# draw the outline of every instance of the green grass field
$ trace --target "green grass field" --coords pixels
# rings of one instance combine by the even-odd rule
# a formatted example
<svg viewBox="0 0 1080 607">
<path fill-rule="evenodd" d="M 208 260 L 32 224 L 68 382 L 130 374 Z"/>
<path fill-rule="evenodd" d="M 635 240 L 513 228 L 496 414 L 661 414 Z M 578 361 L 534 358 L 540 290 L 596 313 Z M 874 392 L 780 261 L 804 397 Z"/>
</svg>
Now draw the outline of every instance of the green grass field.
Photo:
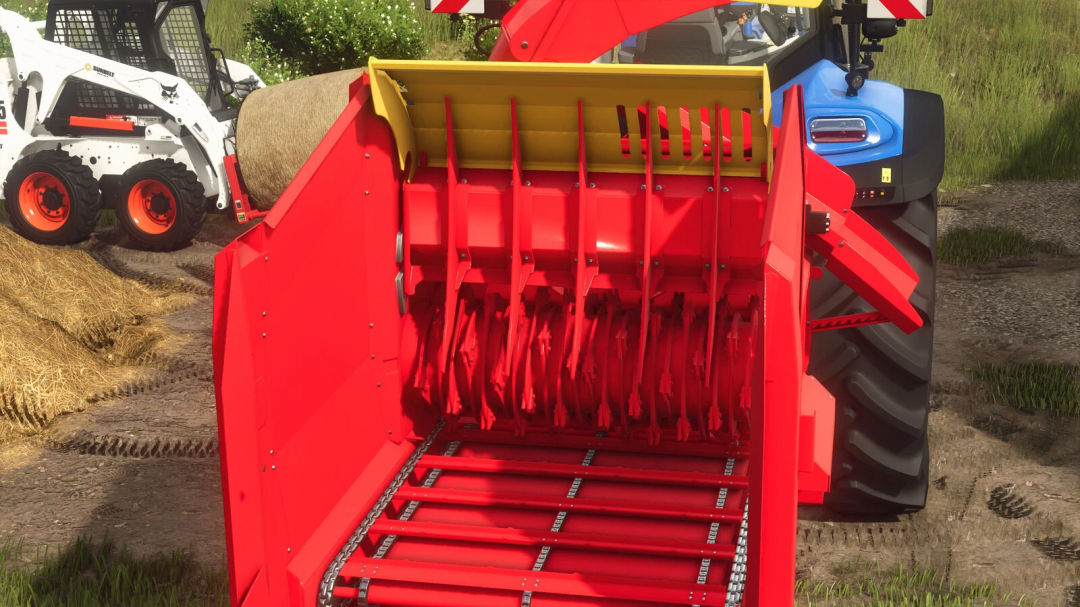
<svg viewBox="0 0 1080 607">
<path fill-rule="evenodd" d="M 994 403 L 1001 402 L 1024 410 L 1046 410 L 1058 415 L 1080 416 L 1080 369 L 1075 365 L 1040 362 L 1011 365 L 983 364 L 968 371 L 974 380 L 983 381 L 988 395 Z"/>
<path fill-rule="evenodd" d="M 827 582 L 799 581 L 796 585 L 796 605 L 810 607 L 990 607 L 1009 605 L 1033 607 L 1033 602 L 1009 592 L 1000 590 L 992 584 L 961 584 L 935 571 L 905 569 L 903 565 L 883 566 L 879 561 L 856 559 L 838 565 L 833 569 L 834 580 Z"/>
<path fill-rule="evenodd" d="M 117 548 L 111 541 L 94 542 L 81 538 L 64 547 L 25 550 L 21 543 L 9 540 L 0 548 L 0 605 L 7 607 L 85 607 L 108 606 L 141 607 L 207 607 L 228 605 L 228 583 L 224 565 L 209 567 L 196 563 L 190 554 L 181 551 L 144 558 L 135 558 L 124 548 Z"/>
<path fill-rule="evenodd" d="M 944 97 L 947 117 L 947 165 L 943 188 L 951 190 L 995 180 L 1032 180 L 1080 177 L 1080 43 L 1080 0 L 936 0 L 933 18 L 911 23 L 895 38 L 887 41 L 873 76 L 905 87 L 933 91 Z"/>
</svg>

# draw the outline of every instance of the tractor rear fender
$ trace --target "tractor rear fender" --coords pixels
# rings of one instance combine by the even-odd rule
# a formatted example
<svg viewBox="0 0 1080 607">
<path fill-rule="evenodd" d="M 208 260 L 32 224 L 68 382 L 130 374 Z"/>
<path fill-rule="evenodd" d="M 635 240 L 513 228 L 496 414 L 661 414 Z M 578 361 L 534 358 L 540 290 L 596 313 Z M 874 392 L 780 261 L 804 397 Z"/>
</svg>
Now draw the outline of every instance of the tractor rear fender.
<svg viewBox="0 0 1080 607">
<path fill-rule="evenodd" d="M 856 117 L 865 119 L 870 126 L 870 135 L 865 141 L 846 143 L 810 143 L 809 147 L 851 177 L 859 191 L 854 204 L 856 208 L 912 201 L 928 196 L 935 191 L 942 178 L 945 162 L 945 119 L 942 98 L 936 94 L 910 89 L 904 89 L 883 81 L 869 80 L 854 99 L 844 95 L 846 71 L 829 61 L 823 59 L 773 91 L 773 103 L 778 105 L 787 90 L 797 84 L 803 87 L 806 104 L 807 130 L 814 119 L 834 117 Z M 780 124 L 778 115 L 773 122 L 777 128 Z"/>
<path fill-rule="evenodd" d="M 491 57 L 492 61 L 583 63 L 591 61 L 632 35 L 703 9 L 729 4 L 733 0 L 666 0 L 659 2 L 652 0 L 520 0 L 502 20 L 502 31 Z M 784 5 L 813 8 L 820 5 L 821 0 L 786 0 Z"/>
</svg>

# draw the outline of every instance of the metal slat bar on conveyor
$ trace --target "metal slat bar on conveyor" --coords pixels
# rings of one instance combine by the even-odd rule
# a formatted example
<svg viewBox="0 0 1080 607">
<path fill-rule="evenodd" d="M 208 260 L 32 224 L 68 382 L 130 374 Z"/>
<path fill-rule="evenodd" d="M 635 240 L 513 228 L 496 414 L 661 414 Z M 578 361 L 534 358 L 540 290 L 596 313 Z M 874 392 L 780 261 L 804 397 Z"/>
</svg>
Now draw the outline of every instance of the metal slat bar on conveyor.
<svg viewBox="0 0 1080 607">
<path fill-rule="evenodd" d="M 458 430 L 444 436 L 448 440 L 460 440 L 467 443 L 506 444 L 517 446 L 526 446 L 581 449 L 595 449 L 607 452 L 623 452 L 725 459 L 729 458 L 746 459 L 751 456 L 748 447 L 731 447 L 723 445 L 687 442 L 667 441 L 655 446 L 646 446 L 638 442 L 629 441 L 625 438 L 612 436 L 600 437 L 567 434 L 557 435 L 536 432 L 521 436 L 484 430 Z"/>
<path fill-rule="evenodd" d="M 408 537 L 494 544 L 542 547 L 545 557 L 551 547 L 558 546 L 575 549 L 662 556 L 685 557 L 734 558 L 736 546 L 651 538 L 628 538 L 610 535 L 559 532 L 555 529 L 547 531 L 424 522 L 408 522 L 383 520 L 373 524 L 371 533 Z"/>
<path fill-rule="evenodd" d="M 551 545 L 544 545 L 541 550 L 532 568 L 533 572 L 538 572 L 542 570 L 551 549 Z M 551 533 L 559 533 L 568 513 L 566 510 L 561 510 L 557 515 L 551 529 Z M 567 495 L 567 499 L 575 499 L 583 480 L 581 477 L 576 477 L 573 481 Z M 533 593 L 531 590 L 526 590 L 523 594 L 521 603 L 522 607 L 530 607 Z M 582 465 L 584 467 L 590 466 L 596 454 L 596 449 L 591 449 L 587 453 L 583 460 Z M 602 433 L 597 436 L 603 437 Z"/>
<path fill-rule="evenodd" d="M 501 507 L 532 510 L 562 511 L 657 519 L 739 523 L 743 517 L 742 510 L 733 508 L 719 509 L 712 507 L 674 505 L 670 504 L 603 499 L 573 498 L 545 496 L 528 494 L 440 489 L 402 488 L 394 498 L 400 500 L 414 500 L 423 502 L 486 507 Z"/>
<path fill-rule="evenodd" d="M 707 580 L 711 566 L 712 559 L 706 556 L 702 561 L 699 571 L 698 584 L 705 585 Z M 711 523 L 707 544 L 716 544 L 720 524 L 718 521 Z M 716 507 L 717 511 L 725 508 L 729 488 L 722 488 L 719 492 Z M 727 460 L 725 468 L 725 475 L 732 475 L 735 463 L 735 459 L 732 458 Z"/>
<path fill-rule="evenodd" d="M 555 595 L 647 602 L 675 605 L 700 605 L 704 607 L 724 607 L 727 590 L 725 586 L 702 586 L 695 583 L 674 582 L 651 579 L 638 579 L 608 576 L 530 571 L 489 567 L 426 563 L 389 559 L 354 558 L 345 564 L 341 574 L 348 577 L 364 577 L 380 580 L 509 591 L 531 590 L 536 593 Z M 343 598 L 357 598 L 357 589 L 338 587 L 334 591 L 335 596 Z"/>
<path fill-rule="evenodd" d="M 483 473 L 564 478 L 578 478 L 649 484 L 697 487 L 721 487 L 745 489 L 750 485 L 747 476 L 729 476 L 718 474 L 665 470 L 599 466 L 584 466 L 525 461 L 467 458 L 450 458 L 435 456 L 426 456 L 421 459 L 419 467 Z"/>
</svg>

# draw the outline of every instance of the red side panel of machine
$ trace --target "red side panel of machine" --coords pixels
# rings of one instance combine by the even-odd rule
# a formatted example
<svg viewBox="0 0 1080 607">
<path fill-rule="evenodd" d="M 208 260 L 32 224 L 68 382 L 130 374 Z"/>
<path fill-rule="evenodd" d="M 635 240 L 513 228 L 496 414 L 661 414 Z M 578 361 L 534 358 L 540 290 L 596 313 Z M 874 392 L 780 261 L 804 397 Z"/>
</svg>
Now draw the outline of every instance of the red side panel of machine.
<svg viewBox="0 0 1080 607">
<path fill-rule="evenodd" d="M 373 113 L 366 87 L 359 87 L 349 105 L 266 219 L 219 253 L 216 262 L 214 360 L 233 605 L 314 605 L 316 587 L 330 559 L 413 449 L 406 439 L 416 423 L 425 435 L 434 423 L 423 413 L 404 415 L 399 396 L 398 354 L 401 322 L 392 286 L 398 269 L 394 259 L 399 220 L 397 204 L 402 179 L 389 126 Z"/>
</svg>

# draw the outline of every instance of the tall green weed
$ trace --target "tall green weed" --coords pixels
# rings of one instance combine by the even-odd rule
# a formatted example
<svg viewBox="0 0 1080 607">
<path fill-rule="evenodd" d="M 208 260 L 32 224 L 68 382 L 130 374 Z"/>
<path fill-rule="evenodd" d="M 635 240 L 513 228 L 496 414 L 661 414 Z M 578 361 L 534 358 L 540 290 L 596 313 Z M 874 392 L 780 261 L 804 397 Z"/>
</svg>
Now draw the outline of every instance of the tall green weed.
<svg viewBox="0 0 1080 607">
<path fill-rule="evenodd" d="M 248 45 L 245 58 L 262 53 L 266 62 L 275 65 L 283 78 L 330 72 L 365 66 L 370 57 L 405 59 L 417 59 L 423 57 L 424 49 L 414 6 L 405 0 L 268 0 L 250 7 L 251 17 L 245 28 Z"/>
</svg>

